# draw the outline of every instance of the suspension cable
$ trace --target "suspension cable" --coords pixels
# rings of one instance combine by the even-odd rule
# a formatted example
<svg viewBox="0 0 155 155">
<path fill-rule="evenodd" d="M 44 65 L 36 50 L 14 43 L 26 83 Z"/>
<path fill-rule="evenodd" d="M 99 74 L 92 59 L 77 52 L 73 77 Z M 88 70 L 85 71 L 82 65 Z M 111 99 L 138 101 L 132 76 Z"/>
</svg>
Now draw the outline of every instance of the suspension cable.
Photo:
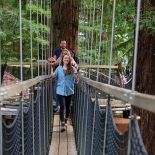
<svg viewBox="0 0 155 155">
<path fill-rule="evenodd" d="M 141 0 L 138 0 L 137 5 L 137 12 L 136 27 L 135 41 L 134 56 L 133 70 L 133 74 L 132 87 L 132 91 L 135 91 L 136 78 L 136 74 L 137 62 L 138 49 L 138 45 L 139 33 L 139 28 L 140 14 L 141 4 Z"/>
<path fill-rule="evenodd" d="M 33 36 L 32 32 L 33 34 L 32 29 L 32 0 L 30 0 L 30 44 L 31 58 L 31 79 L 33 79 L 33 59 L 32 61 L 33 57 L 33 54 L 32 47 L 33 49 L 32 44 L 32 34 Z"/>
<path fill-rule="evenodd" d="M 95 10 L 96 6 L 96 0 L 94 0 L 93 7 L 93 17 L 92 21 L 93 19 L 92 27 L 91 40 L 91 53 L 90 66 L 92 63 L 93 51 L 93 47 L 94 33 L 94 28 L 95 22 L 95 18 L 96 8 Z"/>
<path fill-rule="evenodd" d="M 42 26 L 41 30 L 41 34 L 42 42 L 43 40 L 43 26 L 42 28 L 43 24 L 43 19 L 42 10 L 41 12 L 41 28 Z M 43 74 L 43 42 L 41 44 L 41 49 L 42 53 L 41 51 L 42 55 L 41 53 L 42 57 L 42 76 Z M 43 5 L 42 0 L 41 1 L 41 8 L 43 11 Z"/>
<path fill-rule="evenodd" d="M 91 53 L 93 53 L 92 49 L 93 43 L 93 38 L 94 32 L 93 34 L 93 29 L 92 27 L 92 32 L 91 30 L 90 34 L 91 32 L 90 37 L 91 35 L 90 42 L 90 55 L 89 53 L 90 58 L 89 63 L 90 61 L 90 65 L 92 65 L 92 58 L 93 54 Z M 93 15 L 92 22 L 92 26 L 90 23 L 91 26 L 94 27 L 94 23 L 95 11 L 96 0 L 94 0 L 94 3 L 93 2 L 93 0 L 91 0 L 91 4 L 93 4 Z M 90 68 L 89 71 L 89 77 L 90 79 L 91 70 Z M 90 22 L 91 20 L 91 15 L 92 11 L 90 11 Z M 90 8 L 90 10 L 91 10 L 91 9 Z M 89 28 L 90 30 L 90 27 Z"/>
<path fill-rule="evenodd" d="M 22 43 L 22 5 L 21 0 L 19 0 L 19 11 L 20 17 L 19 15 L 20 27 L 20 73 L 21 83 L 23 80 L 23 58 Z M 23 95 L 21 92 L 21 100 L 22 104 L 21 113 L 22 127 L 22 154 L 24 155 L 25 150 L 24 145 L 24 111 L 23 107 L 24 109 L 23 104 Z"/>
<path fill-rule="evenodd" d="M 19 0 L 19 11 L 20 17 L 19 15 L 20 20 L 19 18 L 20 22 L 20 73 L 21 83 L 23 80 L 23 57 L 22 52 L 23 54 L 22 47 L 22 7 L 21 0 Z"/>
<path fill-rule="evenodd" d="M 33 49 L 32 45 L 33 47 L 32 42 L 33 33 L 32 28 L 32 0 L 30 0 L 30 41 L 31 55 L 31 78 L 32 80 L 34 75 L 33 74 L 33 52 L 32 47 Z M 32 145 L 33 149 L 33 155 L 35 154 L 35 148 L 34 145 L 35 145 L 34 142 L 35 142 L 34 138 L 35 140 L 34 136 L 35 138 L 34 133 L 34 127 L 35 129 L 34 124 L 34 95 L 33 91 L 34 91 L 33 88 L 34 87 L 30 88 L 33 89 L 31 90 L 32 96 L 32 114 L 31 112 L 32 116 L 32 141 L 33 147 Z"/>
<path fill-rule="evenodd" d="M 51 57 L 52 56 L 50 48 L 50 35 L 51 33 L 48 34 L 47 32 L 47 39 L 49 42 L 49 44 L 47 46 L 48 57 Z M 47 17 L 47 26 L 50 27 L 51 27 L 50 24 L 51 22 L 48 21 L 51 19 L 51 16 L 49 20 Z M 48 12 L 49 8 L 51 1 L 48 3 L 47 4 L 47 10 Z M 48 64 L 48 74 L 50 74 L 50 64 Z M 51 31 L 51 30 L 50 29 L 50 31 Z"/>
<path fill-rule="evenodd" d="M 102 37 L 103 23 L 103 14 L 104 4 L 104 0 L 102 0 L 102 7 L 101 16 L 101 20 L 100 33 L 99 47 L 98 58 L 98 62 L 97 75 L 97 79 L 96 79 L 98 82 L 99 71 L 100 59 L 101 53 L 101 49 Z"/>
<path fill-rule="evenodd" d="M 39 49 L 39 44 L 37 40 L 37 48 L 38 62 L 38 77 L 40 74 L 40 70 L 39 61 L 40 57 L 39 59 L 39 52 L 40 54 Z M 36 6 L 37 4 L 37 26 L 39 24 L 38 20 L 39 18 L 38 11 L 39 3 L 38 5 L 38 0 L 37 0 L 36 4 L 37 2 Z M 39 36 L 39 28 L 37 28 L 37 39 Z"/>
<path fill-rule="evenodd" d="M 44 45 L 44 60 L 46 60 L 47 50 L 46 52 L 47 48 L 47 45 Z M 44 11 L 46 11 L 46 0 L 44 0 Z M 45 16 L 45 12 L 44 15 L 44 23 L 43 21 L 44 27 L 46 25 Z M 44 30 L 43 37 L 46 41 L 46 34 Z M 46 71 L 46 63 L 44 63 L 45 75 L 47 74 Z"/>
<path fill-rule="evenodd" d="M 88 40 L 87 38 L 88 42 L 87 44 L 88 48 L 88 58 L 87 58 L 90 65 L 90 38 L 91 40 L 90 36 L 91 30 L 90 32 L 91 23 L 91 19 L 92 9 L 91 11 L 92 0 L 90 1 L 90 5 L 91 3 L 90 8 L 88 6 Z M 89 73 L 91 72 L 88 72 L 88 76 L 90 77 Z M 90 70 L 90 69 L 89 68 L 89 70 Z"/>
<path fill-rule="evenodd" d="M 82 14 L 83 20 L 83 40 L 84 38 L 83 45 L 83 51 L 84 49 L 83 54 L 83 64 L 85 64 L 85 39 L 86 41 L 85 32 L 85 16 L 86 10 L 84 5 L 83 9 L 84 7 L 83 12 L 83 16 Z M 83 6 L 84 4 L 84 0 L 83 1 Z M 82 8 L 82 7 L 81 6 L 81 8 Z"/>
<path fill-rule="evenodd" d="M 97 47 L 98 43 L 97 45 L 98 39 L 98 34 L 96 30 L 96 34 L 95 38 L 96 36 L 95 43 L 95 65 L 96 65 L 98 61 L 96 63 L 97 58 L 97 54 L 98 52 L 97 48 L 99 47 Z M 98 25 L 99 20 L 99 16 L 97 12 L 96 22 Z"/>
<path fill-rule="evenodd" d="M 115 23 L 115 16 L 116 4 L 116 0 L 114 0 L 113 3 L 113 10 L 112 23 L 112 29 L 111 42 L 110 52 L 110 56 L 109 69 L 109 76 L 108 83 L 110 86 L 111 76 L 111 70 L 112 62 L 113 48 L 113 43 L 114 37 Z"/>
<path fill-rule="evenodd" d="M 89 15 L 88 15 L 89 14 L 88 7 L 86 7 L 86 25 L 85 25 L 86 26 L 85 28 L 85 33 L 86 33 L 86 40 L 85 40 L 86 64 L 88 63 L 88 55 L 90 54 L 88 53 L 88 49 L 87 49 L 88 48 L 88 42 L 87 42 L 89 38 L 88 38 L 88 33 L 86 27 L 88 26 L 88 22 L 89 22 Z M 88 54 L 88 55 L 87 54 Z"/>
</svg>

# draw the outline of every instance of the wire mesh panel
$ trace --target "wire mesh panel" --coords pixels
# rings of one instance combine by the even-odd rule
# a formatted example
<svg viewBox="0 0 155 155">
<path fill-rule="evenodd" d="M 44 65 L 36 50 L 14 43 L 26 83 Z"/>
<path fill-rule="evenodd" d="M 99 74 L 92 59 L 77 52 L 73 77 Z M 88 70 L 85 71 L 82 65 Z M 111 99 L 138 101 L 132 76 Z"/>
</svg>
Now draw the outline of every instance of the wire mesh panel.
<svg viewBox="0 0 155 155">
<path fill-rule="evenodd" d="M 123 134 L 118 131 L 113 121 L 113 116 L 110 103 L 109 102 L 107 106 L 108 110 L 107 118 L 106 135 L 106 145 L 105 152 L 106 154 L 117 155 L 125 155 L 127 154 L 128 146 L 128 131 L 127 131 Z"/>
<path fill-rule="evenodd" d="M 24 154 L 31 154 L 33 151 L 33 131 L 32 133 L 33 129 L 32 116 L 32 106 L 33 102 L 32 97 L 32 93 L 30 96 L 30 102 L 29 106 L 26 110 L 25 112 L 24 110 Z"/>
<path fill-rule="evenodd" d="M 93 155 L 102 155 L 103 153 L 104 140 L 105 126 L 105 114 L 106 116 L 105 110 L 101 110 L 98 104 L 98 102 L 96 102 L 95 116 L 94 127 L 93 143 L 93 146 L 92 151 Z"/>
<path fill-rule="evenodd" d="M 8 125 L 8 124 L 5 123 L 7 122 L 3 122 L 3 154 L 6 155 L 11 155 L 9 154 L 17 155 L 21 155 L 22 153 L 22 145 L 21 147 L 22 142 L 22 138 L 21 123 L 22 122 L 21 119 L 21 112 L 22 106 L 21 101 L 19 106 L 18 113 L 18 114 L 12 124 Z"/>
<path fill-rule="evenodd" d="M 131 120 L 130 126 L 128 130 L 124 133 L 119 132 L 113 120 L 113 116 L 112 109 L 109 96 L 108 101 L 106 108 L 104 109 L 100 109 L 100 106 L 98 102 L 98 98 L 96 97 L 94 101 L 92 101 L 92 92 L 91 87 L 83 82 L 80 82 L 76 87 L 75 93 L 75 97 L 73 106 L 73 121 L 75 137 L 77 149 L 79 155 L 104 155 L 102 154 L 109 155 L 125 155 L 129 154 L 134 155 L 146 155 L 147 153 L 143 144 L 143 142 L 140 133 L 137 121 L 135 118 Z M 95 95 L 98 92 L 93 89 Z M 94 94 L 93 97 L 95 96 Z"/>
<path fill-rule="evenodd" d="M 131 121 L 131 136 L 130 138 L 131 146 L 130 150 L 131 148 L 130 153 L 132 155 L 146 155 L 148 154 L 144 146 L 140 132 L 138 124 L 136 117 L 135 115 L 134 117 Z"/>
<path fill-rule="evenodd" d="M 39 83 L 31 89 L 30 94 L 30 98 L 28 107 L 24 106 L 24 111 L 22 116 L 22 99 L 20 102 L 18 113 L 13 123 L 9 124 L 7 124 L 4 120 L 3 123 L 3 155 L 22 155 L 23 153 L 26 155 L 36 154 L 37 155 L 44 155 L 48 154 L 49 150 L 49 143 L 51 138 L 52 124 L 53 119 L 52 116 L 52 94 L 51 96 L 52 88 L 51 84 L 52 82 L 50 78 L 46 80 Z M 24 129 L 22 130 L 22 119 L 23 121 L 23 127 Z M 24 131 L 23 135 L 21 131 Z M 23 137 L 21 136 L 24 135 Z"/>
</svg>

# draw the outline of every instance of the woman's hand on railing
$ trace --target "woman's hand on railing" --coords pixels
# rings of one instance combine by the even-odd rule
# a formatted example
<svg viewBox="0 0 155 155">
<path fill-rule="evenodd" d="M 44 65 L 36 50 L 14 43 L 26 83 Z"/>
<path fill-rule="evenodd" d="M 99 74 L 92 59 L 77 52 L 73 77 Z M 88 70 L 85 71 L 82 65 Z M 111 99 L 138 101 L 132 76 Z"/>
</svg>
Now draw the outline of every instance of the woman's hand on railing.
<svg viewBox="0 0 155 155">
<path fill-rule="evenodd" d="M 78 73 L 74 73 L 74 75 L 73 75 L 76 82 L 77 84 L 79 82 L 79 78 Z"/>
</svg>

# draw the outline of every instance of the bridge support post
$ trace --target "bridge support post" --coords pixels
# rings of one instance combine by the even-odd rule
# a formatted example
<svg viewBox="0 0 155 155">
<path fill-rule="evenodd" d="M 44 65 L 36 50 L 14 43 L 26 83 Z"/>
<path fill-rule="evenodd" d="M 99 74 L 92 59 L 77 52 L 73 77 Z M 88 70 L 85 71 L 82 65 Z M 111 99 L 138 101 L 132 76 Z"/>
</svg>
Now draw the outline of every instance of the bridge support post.
<svg viewBox="0 0 155 155">
<path fill-rule="evenodd" d="M 44 133 L 43 139 L 44 137 L 43 150 L 44 154 L 46 155 L 46 133 L 45 135 L 46 130 L 45 132 L 46 127 L 45 126 L 46 122 L 45 121 L 46 121 L 45 114 L 45 103 L 46 105 L 45 100 L 45 88 L 46 90 L 45 85 L 45 80 L 43 83 L 43 121 L 44 119 L 43 123 L 44 121 L 43 129 L 43 135 Z"/>
<path fill-rule="evenodd" d="M 108 112 L 108 105 L 110 101 L 110 96 L 108 96 L 108 100 L 106 106 L 106 110 L 105 123 L 104 136 L 103 150 L 103 155 L 105 155 L 106 144 L 107 132 L 107 126 Z"/>
<path fill-rule="evenodd" d="M 3 136 L 2 123 L 2 112 L 1 107 L 2 109 L 2 103 L 0 101 L 0 155 L 3 155 Z"/>
<path fill-rule="evenodd" d="M 39 105 L 38 103 L 39 109 L 39 155 L 41 155 L 41 147 L 42 149 L 41 144 L 41 110 L 40 106 L 41 106 L 40 102 L 41 98 L 41 92 L 42 87 L 41 82 L 38 88 L 39 94 Z M 41 89 L 39 88 L 40 86 L 41 88 Z"/>
<path fill-rule="evenodd" d="M 22 103 L 21 107 L 22 105 L 21 110 L 21 121 L 22 135 L 22 155 L 26 154 L 25 153 L 24 146 L 24 109 L 23 100 L 24 102 L 23 98 L 23 94 L 21 92 L 21 105 Z"/>
<path fill-rule="evenodd" d="M 80 113 L 81 113 L 81 109 L 82 109 L 82 115 L 81 118 L 83 119 L 81 120 L 82 121 L 81 124 L 82 126 L 79 125 L 79 128 L 81 130 L 81 133 L 79 135 L 80 135 L 80 148 L 79 148 L 80 149 L 80 155 L 82 155 L 83 141 L 82 141 L 83 140 L 83 130 L 84 130 L 84 116 L 85 116 L 84 110 L 85 108 L 84 107 L 82 108 L 82 103 L 79 110 L 79 115 L 81 115 Z M 85 103 L 85 98 L 82 98 L 82 101 L 84 101 L 83 103 Z M 79 124 L 80 124 L 80 121 Z M 83 96 L 82 96 L 83 97 Z M 85 106 L 85 105 L 84 105 Z"/>
<path fill-rule="evenodd" d="M 93 126 L 92 135 L 91 139 L 92 137 L 91 142 L 92 140 L 91 147 L 91 155 L 93 155 L 93 150 L 94 136 L 95 122 L 96 117 L 96 113 L 97 99 L 97 94 L 96 93 L 97 93 L 95 89 L 95 102 L 94 108 L 93 121 Z"/>
<path fill-rule="evenodd" d="M 83 154 L 86 154 L 86 144 L 87 132 L 88 128 L 87 130 L 88 121 L 89 117 L 88 119 L 88 110 L 89 106 L 88 108 L 89 104 L 89 100 L 87 97 L 86 102 L 86 122 L 84 136 L 84 150 Z M 86 86 L 88 93 L 89 96 L 90 94 L 90 86 L 88 85 Z"/>
<path fill-rule="evenodd" d="M 35 149 L 34 144 L 35 146 L 34 141 L 35 141 L 34 134 L 35 130 L 34 132 L 34 90 L 33 86 L 31 90 L 32 96 L 32 128 L 33 132 L 32 130 L 33 136 L 33 155 L 35 155 Z"/>
</svg>

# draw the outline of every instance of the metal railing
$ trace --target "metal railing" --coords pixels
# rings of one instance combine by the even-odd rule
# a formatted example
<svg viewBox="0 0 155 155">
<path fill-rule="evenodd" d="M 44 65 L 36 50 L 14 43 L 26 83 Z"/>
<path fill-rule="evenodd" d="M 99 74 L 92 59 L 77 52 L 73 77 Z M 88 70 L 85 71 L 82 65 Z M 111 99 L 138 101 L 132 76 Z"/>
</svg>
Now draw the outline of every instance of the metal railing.
<svg viewBox="0 0 155 155">
<path fill-rule="evenodd" d="M 73 121 L 75 137 L 77 150 L 79 155 L 88 155 L 86 154 L 95 155 L 110 155 L 119 154 L 123 155 L 132 154 L 136 154 L 147 155 L 147 152 L 143 143 L 138 124 L 136 115 L 131 112 L 129 119 L 130 119 L 129 124 L 129 128 L 123 133 L 118 130 L 114 121 L 113 118 L 111 98 L 115 97 L 126 102 L 130 101 L 132 96 L 132 103 L 137 106 L 143 108 L 148 109 L 141 104 L 137 105 L 140 100 L 141 102 L 143 98 L 145 99 L 143 102 L 147 101 L 146 105 L 149 101 L 153 101 L 154 96 L 146 95 L 135 92 L 132 92 L 129 90 L 124 89 L 94 81 L 84 77 L 80 77 L 79 83 L 76 87 L 74 99 L 73 110 Z M 107 94 L 106 96 L 107 100 L 106 107 L 101 109 L 98 98 L 102 97 L 99 93 L 103 92 Z M 93 99 L 95 95 L 95 100 Z M 105 98 L 105 94 L 103 97 Z"/>
<path fill-rule="evenodd" d="M 11 97 L 15 95 L 20 93 L 19 106 L 17 112 L 17 114 L 12 122 L 8 122 L 2 119 L 1 111 L 2 103 L 0 109 L 0 137 L 1 141 L 0 142 L 0 146 L 1 154 L 6 155 L 4 154 L 27 155 L 43 155 L 48 154 L 49 150 L 50 142 L 51 137 L 53 120 L 52 99 L 52 80 L 47 76 L 41 76 L 36 78 L 19 83 L 11 86 L 1 87 L 0 90 L 0 100 L 3 104 L 3 100 Z M 29 88 L 29 100 L 28 105 L 23 104 L 24 100 L 22 92 Z"/>
<path fill-rule="evenodd" d="M 126 89 L 117 87 L 110 85 L 95 81 L 92 80 L 81 76 L 81 81 L 83 81 L 89 85 L 99 90 L 100 90 L 105 93 L 115 97 L 120 100 L 130 103 L 130 104 L 135 106 L 149 111 L 155 113 L 155 96 L 151 95 L 149 95 Z"/>
</svg>

